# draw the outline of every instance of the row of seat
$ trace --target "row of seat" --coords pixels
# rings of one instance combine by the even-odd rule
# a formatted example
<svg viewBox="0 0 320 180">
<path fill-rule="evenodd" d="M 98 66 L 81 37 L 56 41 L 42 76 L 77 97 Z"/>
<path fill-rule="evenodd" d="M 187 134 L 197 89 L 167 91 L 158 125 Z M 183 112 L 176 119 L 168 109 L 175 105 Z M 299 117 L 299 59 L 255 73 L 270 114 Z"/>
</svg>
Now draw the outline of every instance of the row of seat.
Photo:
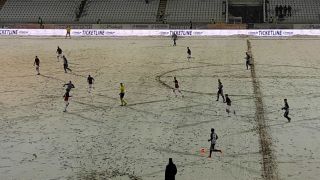
<svg viewBox="0 0 320 180">
<path fill-rule="evenodd" d="M 200 0 L 202 1 L 196 0 L 171 0 L 167 2 L 166 10 L 166 14 L 168 14 L 167 19 L 166 17 L 167 22 L 187 22 L 191 21 L 195 22 L 201 20 L 210 21 L 210 19 L 215 19 L 215 21 L 220 22 L 218 21 L 223 21 L 224 17 L 222 13 L 223 11 L 223 0 Z"/>
<path fill-rule="evenodd" d="M 99 19 L 103 22 L 126 22 L 130 21 L 135 22 L 156 22 L 158 8 L 160 0 L 153 0 L 146 4 L 144 0 L 88 0 L 88 2 L 82 17 L 80 18 L 80 22 L 90 23 L 95 22 Z M 30 1 L 12 0 L 7 0 L 7 3 L 5 4 L 0 12 L 0 21 L 29 22 L 34 22 L 38 20 L 37 18 L 41 17 L 45 23 L 64 21 L 63 22 L 75 20 L 75 14 L 81 1 L 82 0 L 70 0 L 66 1 L 54 0 L 34 0 Z M 193 20 L 214 19 L 217 21 L 222 18 L 222 0 L 214 0 L 216 1 L 208 0 L 168 0 L 165 14 L 167 21 L 186 21 Z"/>
<path fill-rule="evenodd" d="M 7 0 L 0 11 L 0 22 L 36 22 L 38 17 L 41 17 L 45 23 L 72 22 L 75 20 L 75 14 L 80 4 L 81 0 L 68 0 L 64 1 L 58 0 L 31 0 L 27 1 L 17 0 Z M 103 22 L 147 22 L 149 23 L 156 22 L 158 8 L 160 0 L 153 0 L 146 4 L 144 0 L 88 0 L 88 2 L 82 17 L 80 18 L 80 22 L 92 23 L 97 21 L 99 19 Z M 224 8 L 223 0 L 168 0 L 164 16 L 167 22 L 179 22 L 200 21 L 213 19 L 217 22 L 222 21 L 226 18 L 223 16 Z M 284 22 L 297 23 L 320 22 L 320 0 L 269 0 L 268 11 L 269 17 L 275 17 L 275 7 L 278 5 L 290 5 L 292 8 L 292 17 L 285 16 Z"/>
<path fill-rule="evenodd" d="M 7 0 L 7 1 L 2 8 L 0 12 L 0 22 L 38 22 L 38 17 L 42 17 L 43 22 L 48 23 L 65 22 L 69 22 L 74 21 L 75 17 L 75 12 L 80 4 L 81 0 L 70 0 L 66 1 L 56 0 L 31 0 L 27 1 L 17 0 Z"/>
<path fill-rule="evenodd" d="M 91 22 L 100 19 L 102 23 L 105 22 L 147 22 L 149 23 L 156 22 L 156 16 L 160 0 L 153 0 L 146 4 L 144 0 L 130 0 L 132 1 L 124 0 L 90 0 L 86 9 L 86 12 L 84 16 L 80 18 L 80 22 Z"/>
</svg>

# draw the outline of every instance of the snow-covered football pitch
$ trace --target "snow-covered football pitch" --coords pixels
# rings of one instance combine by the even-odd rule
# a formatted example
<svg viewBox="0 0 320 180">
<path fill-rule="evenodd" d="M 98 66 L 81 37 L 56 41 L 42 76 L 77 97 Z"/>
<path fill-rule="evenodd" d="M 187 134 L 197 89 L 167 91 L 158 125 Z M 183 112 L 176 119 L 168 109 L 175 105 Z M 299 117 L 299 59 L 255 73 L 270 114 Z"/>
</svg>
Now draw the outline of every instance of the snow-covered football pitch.
<svg viewBox="0 0 320 180">
<path fill-rule="evenodd" d="M 168 158 L 172 158 L 178 169 L 176 180 L 249 179 L 320 179 L 320 39 L 315 38 L 261 39 L 251 39 L 238 37 L 218 38 L 180 38 L 174 48 L 169 38 L 146 37 L 108 38 L 76 38 L 72 39 L 56 38 L 2 38 L 0 40 L 0 165 L 0 179 L 138 179 L 155 180 L 164 179 L 164 173 Z M 229 116 L 225 110 L 227 104 L 215 100 L 219 78 L 223 82 L 224 94 L 229 94 L 236 113 Z M 215 153 L 211 159 L 207 158 L 210 145 L 208 141 L 211 127 L 215 129 L 219 137 L 216 147 L 223 150 L 223 154 Z M 71 80 L 76 88 L 71 90 L 70 104 L 66 113 L 63 112 L 65 104 L 63 98 L 65 89 L 61 86 Z M 57 62 L 56 51 L 57 46 L 61 47 L 69 61 L 69 66 L 73 71 L 69 73 L 64 73 L 62 61 Z M 245 53 L 249 47 L 254 59 L 254 70 L 245 70 Z M 125 83 L 127 106 L 120 106 L 119 82 Z M 172 91 L 174 75 L 178 80 L 184 97 L 176 97 Z M 291 120 L 290 124 L 283 116 L 284 97 L 288 99 Z M 88 93 L 87 75 L 95 77 L 94 92 Z M 33 64 L 35 55 L 41 59 L 40 70 L 41 75 L 37 75 Z M 193 58 L 187 62 L 187 47 L 191 48 Z"/>
</svg>

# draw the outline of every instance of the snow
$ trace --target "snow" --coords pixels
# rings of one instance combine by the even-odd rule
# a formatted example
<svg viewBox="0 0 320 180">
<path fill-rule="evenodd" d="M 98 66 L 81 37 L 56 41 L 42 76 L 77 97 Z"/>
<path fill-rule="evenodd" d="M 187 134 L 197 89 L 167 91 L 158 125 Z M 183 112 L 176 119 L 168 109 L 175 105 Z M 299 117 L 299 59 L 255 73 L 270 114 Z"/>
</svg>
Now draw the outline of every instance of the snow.
<svg viewBox="0 0 320 180">
<path fill-rule="evenodd" d="M 176 47 L 171 46 L 172 42 L 166 38 L 146 37 L 142 38 L 128 37 L 126 38 L 79 38 L 70 39 L 58 38 L 0 38 L 1 67 L 0 108 L 0 179 L 109 179 L 164 179 L 164 171 L 169 158 L 173 158 L 178 170 L 176 180 L 211 179 L 262 179 L 262 156 L 260 152 L 259 135 L 255 118 L 256 111 L 250 70 L 246 70 L 244 57 L 247 46 L 245 38 L 183 38 L 178 40 Z M 290 38 L 292 39 L 251 39 L 252 50 L 256 65 L 256 73 L 260 83 L 263 96 L 265 115 L 271 137 L 279 175 L 281 179 L 316 179 L 320 175 L 319 110 L 319 81 L 320 58 L 318 49 L 320 41 L 316 39 Z M 219 77 L 224 85 L 224 93 L 230 95 L 236 114 L 228 117 L 225 111 L 225 105 L 222 101 L 216 102 L 217 82 Z M 208 141 L 212 126 L 218 135 L 217 148 L 223 150 L 224 154 L 214 153 L 211 159 L 207 158 L 210 145 Z M 71 91 L 71 98 L 67 113 L 63 113 L 64 106 L 63 95 L 65 90 L 62 86 L 71 79 L 76 88 Z M 58 62 L 55 53 L 57 46 L 62 47 L 73 73 L 64 73 L 62 61 Z M 127 106 L 121 108 L 119 97 L 119 82 L 125 83 Z M 284 98 L 288 99 L 292 121 L 288 124 L 281 110 Z M 176 97 L 169 87 L 173 87 L 173 76 L 177 77 L 184 97 Z M 91 94 L 88 93 L 86 78 L 90 73 L 95 79 L 95 88 Z M 33 62 L 36 55 L 40 58 L 40 76 L 37 76 Z M 191 48 L 193 57 L 189 63 L 187 60 L 186 46 Z M 205 154 L 200 153 L 201 148 L 205 148 Z"/>
</svg>

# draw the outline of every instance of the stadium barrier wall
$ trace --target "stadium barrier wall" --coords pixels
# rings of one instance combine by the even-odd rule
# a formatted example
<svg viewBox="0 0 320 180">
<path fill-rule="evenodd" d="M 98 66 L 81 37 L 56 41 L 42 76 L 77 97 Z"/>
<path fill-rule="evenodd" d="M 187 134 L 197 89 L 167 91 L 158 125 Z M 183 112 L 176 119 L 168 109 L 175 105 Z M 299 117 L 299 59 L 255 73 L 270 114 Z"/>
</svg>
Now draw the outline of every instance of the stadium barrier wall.
<svg viewBox="0 0 320 180">
<path fill-rule="evenodd" d="M 168 24 L 44 24 L 44 29 L 66 29 L 67 26 L 71 26 L 72 29 L 116 29 L 120 30 L 121 29 L 125 30 L 126 29 L 131 30 L 136 29 L 140 29 L 144 30 L 149 29 L 189 29 L 190 25 L 185 23 L 172 23 Z M 273 23 L 265 24 L 260 24 L 254 23 L 252 29 L 263 29 L 261 30 L 268 29 L 320 29 L 320 24 L 277 24 Z M 247 29 L 247 24 L 225 24 L 225 23 L 207 24 L 200 23 L 200 24 L 194 23 L 193 26 L 194 30 L 211 29 L 225 29 L 223 30 L 232 29 Z M 5 29 L 42 29 L 39 24 L 35 23 L 22 24 L 20 23 L 0 23 L 0 28 Z"/>
<path fill-rule="evenodd" d="M 40 28 L 40 25 L 37 23 L 20 24 L 20 23 L 15 24 L 5 23 L 0 23 L 0 27 L 4 29 L 66 29 L 67 26 L 71 26 L 72 29 L 172 29 L 169 24 L 43 24 L 43 28 Z M 182 28 L 178 28 L 176 29 L 180 29 Z"/>
<path fill-rule="evenodd" d="M 179 36 L 235 36 L 242 35 L 246 36 L 269 37 L 277 37 L 300 36 L 320 36 L 320 29 L 299 30 L 297 29 L 285 30 L 281 29 L 265 30 L 116 30 L 108 29 L 110 30 L 100 29 L 73 29 L 71 32 L 71 36 L 80 37 L 114 37 L 137 36 L 171 36 L 174 32 Z M 65 36 L 67 30 L 63 29 L 0 29 L 0 36 Z"/>
<path fill-rule="evenodd" d="M 293 27 L 295 29 L 320 29 L 320 24 L 294 24 Z"/>
</svg>

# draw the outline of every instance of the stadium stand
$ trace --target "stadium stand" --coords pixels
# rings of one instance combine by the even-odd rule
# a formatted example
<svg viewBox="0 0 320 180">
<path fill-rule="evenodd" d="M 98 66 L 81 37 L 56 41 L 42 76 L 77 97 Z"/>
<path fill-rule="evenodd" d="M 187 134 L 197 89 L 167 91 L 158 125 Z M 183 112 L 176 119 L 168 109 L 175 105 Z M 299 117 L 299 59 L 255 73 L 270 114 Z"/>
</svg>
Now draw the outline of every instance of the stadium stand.
<svg viewBox="0 0 320 180">
<path fill-rule="evenodd" d="M 41 17 L 44 23 L 71 23 L 77 21 L 81 23 L 95 23 L 99 20 L 100 23 L 152 23 L 159 22 L 159 12 L 163 13 L 167 22 L 189 22 L 190 20 L 194 22 L 210 22 L 213 18 L 215 22 L 224 22 L 224 15 L 222 15 L 223 4 L 223 0 L 153 0 L 149 0 L 149 4 L 144 0 L 86 0 L 84 7 L 79 9 L 82 0 L 70 0 L 66 1 L 56 0 L 32 0 L 28 1 L 16 0 L 7 0 L 0 12 L 0 22 L 11 22 L 22 23 L 37 22 L 38 18 Z M 0 0 L 1 3 L 4 0 Z"/>
<path fill-rule="evenodd" d="M 86 12 L 82 16 L 79 21 L 82 22 L 89 23 L 96 22 L 99 18 L 102 23 L 152 23 L 156 22 L 157 12 L 160 0 L 151 0 L 148 4 L 143 0 L 129 0 L 131 1 L 125 0 L 89 0 L 87 3 Z"/>
<path fill-rule="evenodd" d="M 168 0 L 160 0 L 157 14 L 157 22 L 163 22 L 166 9 L 167 3 Z"/>
<path fill-rule="evenodd" d="M 282 5 L 282 6 L 286 5 L 287 7 L 289 4 L 292 8 L 292 16 L 286 16 L 282 18 L 282 22 L 287 23 L 319 23 L 320 21 L 320 1 L 318 0 L 303 0 L 305 1 L 297 0 L 269 0 L 269 17 L 274 17 L 276 20 L 276 15 L 275 8 L 278 4 L 278 6 Z"/>
<path fill-rule="evenodd" d="M 188 21 L 197 22 L 209 22 L 213 19 L 217 22 L 224 22 L 225 18 L 223 14 L 223 0 L 168 0 L 166 10 L 166 21 L 169 22 L 190 22 Z"/>
<path fill-rule="evenodd" d="M 0 10 L 1 10 L 3 6 L 6 2 L 6 0 L 0 0 Z"/>
<path fill-rule="evenodd" d="M 62 0 L 64 1 L 58 0 L 8 0 L 3 6 L 0 12 L 0 22 L 24 22 L 22 23 L 31 22 L 36 22 L 40 16 L 45 23 L 52 23 L 73 22 L 75 19 L 76 13 L 75 13 L 79 6 L 81 0 Z"/>
<path fill-rule="evenodd" d="M 220 22 L 225 22 L 224 6 L 225 8 L 224 0 L 150 0 L 147 4 L 145 0 L 63 0 L 0 0 L 0 22 L 5 23 L 33 23 L 37 22 L 40 16 L 44 23 L 71 23 L 75 22 L 86 23 L 96 23 L 99 19 L 99 23 L 154 23 L 164 21 L 168 23 L 187 23 L 191 21 L 196 23 Z M 272 17 L 276 21 L 286 23 L 320 23 L 320 0 L 267 0 L 267 12 L 268 18 Z M 291 16 L 288 15 L 280 18 L 276 17 L 275 8 L 278 5 L 289 5 L 292 7 Z M 83 6 L 80 5 L 82 1 Z"/>
</svg>

